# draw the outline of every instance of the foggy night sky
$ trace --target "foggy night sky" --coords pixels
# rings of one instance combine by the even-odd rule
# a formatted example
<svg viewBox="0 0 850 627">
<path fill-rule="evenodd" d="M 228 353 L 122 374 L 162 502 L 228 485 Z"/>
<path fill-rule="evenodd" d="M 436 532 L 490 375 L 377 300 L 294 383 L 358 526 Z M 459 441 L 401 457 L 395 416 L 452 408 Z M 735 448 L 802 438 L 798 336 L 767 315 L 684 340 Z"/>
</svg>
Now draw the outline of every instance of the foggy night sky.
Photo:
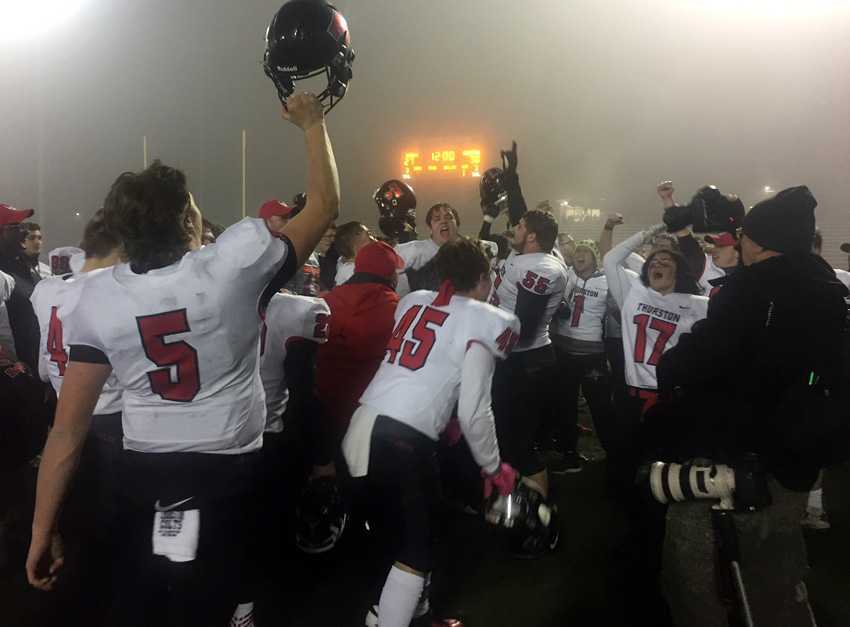
<svg viewBox="0 0 850 627">
<path fill-rule="evenodd" d="M 433 138 L 468 139 L 485 149 L 483 168 L 498 164 L 498 149 L 519 141 L 519 174 L 528 203 L 566 198 L 577 204 L 623 212 L 632 229 L 658 221 L 661 212 L 654 185 L 665 177 L 675 180 L 679 201 L 686 201 L 700 184 L 715 183 L 724 191 L 739 193 L 748 207 L 764 197 L 761 188 L 808 184 L 820 202 L 816 215 L 824 235 L 826 256 L 839 268 L 848 265 L 837 246 L 850 237 L 850 3 L 798 2 L 820 8 L 808 14 L 773 9 L 793 2 L 681 0 L 337 0 L 350 26 L 356 58 L 349 94 L 327 119 L 343 186 L 340 223 L 355 218 L 374 226 L 378 220 L 370 194 L 385 179 L 400 177 L 402 150 Z M 267 198 L 289 199 L 305 185 L 303 141 L 298 130 L 280 119 L 276 91 L 261 69 L 265 27 L 279 5 L 278 0 L 88 0 L 74 16 L 30 40 L 0 42 L 0 201 L 33 209 L 45 229 L 46 249 L 77 242 L 86 219 L 100 206 L 111 182 L 122 171 L 142 167 L 142 136 L 147 134 L 151 156 L 185 169 L 199 205 L 211 220 L 230 225 L 241 212 L 241 129 L 247 129 L 249 149 L 247 204 L 249 215 Z M 464 233 L 475 233 L 480 222 L 476 180 L 415 182 L 420 211 L 445 198 L 460 207 Z"/>
</svg>

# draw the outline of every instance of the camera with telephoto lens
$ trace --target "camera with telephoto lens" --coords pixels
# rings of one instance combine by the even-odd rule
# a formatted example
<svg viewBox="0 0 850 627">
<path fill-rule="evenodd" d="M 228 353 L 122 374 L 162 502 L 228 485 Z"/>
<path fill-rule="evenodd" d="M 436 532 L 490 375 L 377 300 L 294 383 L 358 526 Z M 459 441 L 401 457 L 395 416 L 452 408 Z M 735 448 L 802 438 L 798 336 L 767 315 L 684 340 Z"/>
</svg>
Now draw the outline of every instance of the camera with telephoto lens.
<svg viewBox="0 0 850 627">
<path fill-rule="evenodd" d="M 682 464 L 675 463 L 653 462 L 649 468 L 648 477 L 650 489 L 655 500 L 663 504 L 700 499 L 714 499 L 720 501 L 714 507 L 715 509 L 748 512 L 756 511 L 771 504 L 771 498 L 767 483 L 767 477 L 763 466 L 756 455 L 751 454 L 744 457 L 740 462 L 733 465 L 690 462 Z"/>
<path fill-rule="evenodd" d="M 486 501 L 484 511 L 485 520 L 491 524 L 511 529 L 525 530 L 532 533 L 544 530 L 549 527 L 553 516 L 553 506 L 549 505 L 543 495 L 519 480 L 510 495 L 502 496 L 495 490 Z"/>
<path fill-rule="evenodd" d="M 706 185 L 699 189 L 688 205 L 678 205 L 665 209 L 663 220 L 669 231 L 674 232 L 691 226 L 694 232 L 703 233 L 734 232 L 742 226 L 745 209 L 742 201 L 735 194 L 723 194 L 716 186 Z"/>
</svg>

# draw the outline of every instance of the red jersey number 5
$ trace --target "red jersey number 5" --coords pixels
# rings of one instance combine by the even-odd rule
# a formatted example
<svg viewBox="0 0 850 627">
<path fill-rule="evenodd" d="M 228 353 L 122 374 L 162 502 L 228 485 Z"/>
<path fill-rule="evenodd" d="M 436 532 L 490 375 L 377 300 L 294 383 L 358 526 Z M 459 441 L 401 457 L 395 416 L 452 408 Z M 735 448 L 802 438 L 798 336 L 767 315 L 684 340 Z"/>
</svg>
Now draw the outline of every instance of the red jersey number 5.
<svg viewBox="0 0 850 627">
<path fill-rule="evenodd" d="M 160 368 L 147 372 L 152 391 L 166 400 L 180 402 L 191 402 L 200 390 L 199 365 L 197 350 L 185 341 L 164 342 L 166 336 L 190 331 L 186 309 L 182 309 L 153 315 L 136 317 L 143 347 L 148 358 Z M 174 367 L 174 377 L 171 376 Z"/>
</svg>

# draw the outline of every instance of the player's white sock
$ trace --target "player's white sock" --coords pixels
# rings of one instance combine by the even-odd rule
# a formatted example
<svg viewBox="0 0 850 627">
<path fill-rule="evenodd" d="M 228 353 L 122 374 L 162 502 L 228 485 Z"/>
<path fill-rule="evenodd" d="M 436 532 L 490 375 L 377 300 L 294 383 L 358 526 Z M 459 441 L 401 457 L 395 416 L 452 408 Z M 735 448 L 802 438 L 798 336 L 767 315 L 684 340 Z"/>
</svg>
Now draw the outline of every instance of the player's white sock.
<svg viewBox="0 0 850 627">
<path fill-rule="evenodd" d="M 380 597 L 378 614 L 380 627 L 408 627 L 414 616 L 418 601 L 424 587 L 425 581 L 423 577 L 402 570 L 394 566 L 390 570 L 386 580 Z"/>
<path fill-rule="evenodd" d="M 823 491 L 821 487 L 820 489 L 810 490 L 808 497 L 807 508 L 812 509 L 816 509 L 823 510 Z"/>
<path fill-rule="evenodd" d="M 253 610 L 254 606 L 254 602 L 247 602 L 238 604 L 230 622 L 230 627 L 254 627 Z"/>
</svg>

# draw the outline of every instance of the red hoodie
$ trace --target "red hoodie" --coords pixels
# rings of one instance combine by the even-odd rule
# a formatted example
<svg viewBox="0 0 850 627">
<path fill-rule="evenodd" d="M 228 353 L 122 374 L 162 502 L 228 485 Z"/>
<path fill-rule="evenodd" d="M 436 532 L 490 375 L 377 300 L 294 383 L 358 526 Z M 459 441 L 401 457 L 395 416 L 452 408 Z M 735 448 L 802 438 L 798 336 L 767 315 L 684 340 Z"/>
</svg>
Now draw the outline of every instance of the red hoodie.
<svg viewBox="0 0 850 627">
<path fill-rule="evenodd" d="M 385 349 L 394 327 L 394 316 L 399 297 L 391 287 L 380 283 L 362 282 L 350 282 L 335 288 L 325 296 L 331 312 L 327 343 L 319 345 L 317 361 L 317 390 L 330 426 L 338 441 L 344 434 L 350 419 L 357 407 L 359 399 L 373 377 L 385 355 Z"/>
</svg>

